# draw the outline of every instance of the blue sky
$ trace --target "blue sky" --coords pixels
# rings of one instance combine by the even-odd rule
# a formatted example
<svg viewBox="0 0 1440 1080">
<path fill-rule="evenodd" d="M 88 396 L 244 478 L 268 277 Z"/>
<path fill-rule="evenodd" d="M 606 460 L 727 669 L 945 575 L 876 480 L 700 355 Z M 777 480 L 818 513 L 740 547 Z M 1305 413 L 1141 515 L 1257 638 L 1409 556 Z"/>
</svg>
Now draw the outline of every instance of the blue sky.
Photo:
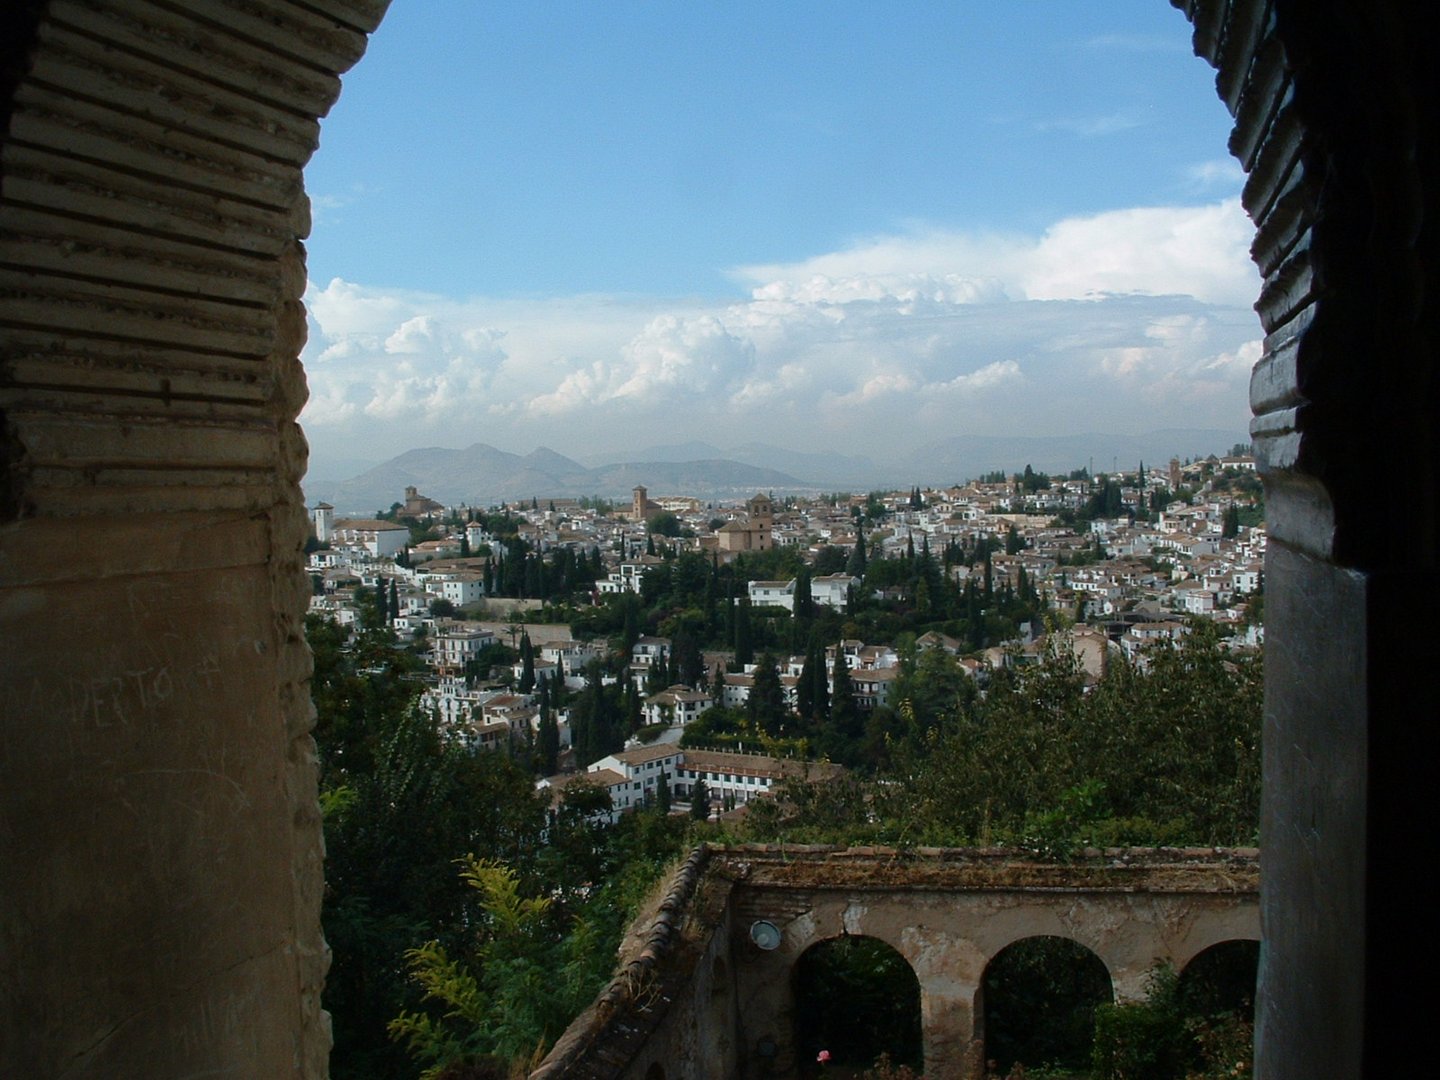
<svg viewBox="0 0 1440 1080">
<path fill-rule="evenodd" d="M 1187 22 L 1163 0 L 870 3 L 490 3 L 397 0 L 322 130 L 322 146 L 306 173 L 316 223 L 309 244 L 312 402 L 303 417 L 320 477 L 415 446 L 489 442 L 521 453 L 541 444 L 580 458 L 698 437 L 724 446 L 756 441 L 884 456 L 957 432 L 1058 434 L 1202 426 L 1244 430 L 1247 370 L 1259 352 L 1249 226 L 1236 201 L 1242 177 L 1224 151 L 1229 124 L 1208 67 L 1190 54 Z"/>
</svg>

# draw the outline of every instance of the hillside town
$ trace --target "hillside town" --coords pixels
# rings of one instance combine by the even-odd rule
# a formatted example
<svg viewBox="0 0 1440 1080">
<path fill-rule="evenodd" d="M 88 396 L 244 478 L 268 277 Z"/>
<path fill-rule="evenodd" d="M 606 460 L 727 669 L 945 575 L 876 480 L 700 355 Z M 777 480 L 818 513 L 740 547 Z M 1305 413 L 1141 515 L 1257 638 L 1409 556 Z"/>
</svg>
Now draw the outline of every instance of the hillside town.
<svg viewBox="0 0 1440 1080">
<path fill-rule="evenodd" d="M 420 702 L 453 737 L 476 750 L 527 754 L 556 800 L 581 785 L 607 795 L 594 812 L 612 820 L 639 805 L 689 806 L 696 817 L 741 810 L 784 778 L 825 779 L 844 770 L 815 742 L 788 740 L 783 717 L 763 739 L 707 738 L 713 716 L 756 712 L 752 694 L 777 694 L 781 714 L 798 720 L 843 693 L 861 716 L 895 707 L 894 688 L 920 652 L 938 650 L 981 689 L 995 672 L 1064 652 L 1094 681 L 1118 658 L 1144 666 L 1148 649 L 1208 622 L 1233 650 L 1255 650 L 1263 643 L 1263 500 L 1251 456 L 1236 454 L 1104 475 L 993 474 L 957 487 L 800 498 L 757 494 L 736 505 L 657 495 L 636 486 L 629 505 L 543 496 L 499 508 L 446 507 L 410 487 L 390 509 L 364 518 L 339 516 L 329 504 L 315 505 L 308 562 L 313 588 L 311 613 L 348 635 L 368 626 L 387 629 L 422 661 Z M 683 573 L 699 574 L 726 622 L 708 634 L 690 610 L 642 626 L 643 605 Z M 619 729 L 601 737 L 576 721 L 576 708 L 598 685 L 626 702 Z M 840 632 L 819 647 L 784 628 L 819 614 Z M 733 569 L 723 596 L 714 595 L 722 568 Z M 941 619 L 947 604 L 970 619 Z M 789 567 L 796 572 L 755 577 L 766 569 Z M 876 569 L 911 566 L 909 575 Z"/>
</svg>

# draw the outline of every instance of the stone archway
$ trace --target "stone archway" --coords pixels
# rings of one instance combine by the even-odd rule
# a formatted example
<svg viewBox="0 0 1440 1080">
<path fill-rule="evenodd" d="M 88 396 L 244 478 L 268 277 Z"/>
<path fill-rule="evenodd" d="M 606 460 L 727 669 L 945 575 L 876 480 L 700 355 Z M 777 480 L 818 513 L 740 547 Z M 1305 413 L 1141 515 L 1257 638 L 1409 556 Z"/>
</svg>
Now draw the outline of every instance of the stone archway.
<svg viewBox="0 0 1440 1080">
<path fill-rule="evenodd" d="M 0 1035 L 10 1069 L 28 1076 L 206 1072 L 323 1076 L 328 1038 L 318 996 L 326 958 L 318 927 L 320 853 L 301 630 L 304 442 L 294 422 L 306 390 L 298 364 L 307 208 L 300 177 L 323 115 L 384 12 L 385 0 L 250 0 L 179 6 L 159 0 L 17 0 L 0 11 L 0 553 L 5 717 Z M 1426 43 L 1413 0 L 1173 0 L 1195 24 L 1195 50 L 1218 68 L 1217 90 L 1237 120 L 1230 147 L 1250 175 L 1244 202 L 1256 222 L 1266 348 L 1252 380 L 1253 429 L 1271 513 L 1266 793 L 1266 943 L 1260 1007 L 1261 1076 L 1357 1075 L 1410 1044 L 1370 1035 L 1419 1009 L 1402 989 L 1429 974 L 1409 935 L 1429 900 L 1380 861 L 1381 842 L 1422 866 L 1436 856 L 1421 800 L 1434 784 L 1434 730 L 1411 720 L 1436 715 L 1437 633 L 1412 629 L 1416 577 L 1437 570 L 1435 416 L 1437 167 Z M 1376 507 L 1405 508 L 1400 522 L 1376 520 Z"/>
<path fill-rule="evenodd" d="M 1088 1061 L 1095 1006 L 1112 1001 L 1116 997 L 1109 969 L 1099 955 L 1080 943 L 1065 937 L 1039 936 L 1017 939 L 992 957 L 982 978 L 977 1036 L 984 1045 L 984 1060 L 996 1061 L 1002 1074 L 1008 1074 L 1017 1062 L 1032 1069 L 1041 1066 L 1083 1067 Z"/>
<path fill-rule="evenodd" d="M 1205 1016 L 1221 1013 L 1253 1015 L 1257 982 L 1260 946 L 1259 941 L 1230 939 L 1213 944 L 1195 954 L 1179 971 L 1179 984 L 1188 1005 L 1195 1014 Z"/>
<path fill-rule="evenodd" d="M 824 1071 L 815 1067 L 822 1051 L 830 1065 L 869 1068 L 884 1052 L 894 1065 L 908 1065 L 921 1074 L 924 1065 L 921 1022 L 921 983 L 912 965 L 896 948 L 880 939 L 864 936 L 841 935 L 814 942 L 797 957 L 790 973 L 794 1000 L 796 1063 L 801 1075 L 824 1075 Z"/>
</svg>

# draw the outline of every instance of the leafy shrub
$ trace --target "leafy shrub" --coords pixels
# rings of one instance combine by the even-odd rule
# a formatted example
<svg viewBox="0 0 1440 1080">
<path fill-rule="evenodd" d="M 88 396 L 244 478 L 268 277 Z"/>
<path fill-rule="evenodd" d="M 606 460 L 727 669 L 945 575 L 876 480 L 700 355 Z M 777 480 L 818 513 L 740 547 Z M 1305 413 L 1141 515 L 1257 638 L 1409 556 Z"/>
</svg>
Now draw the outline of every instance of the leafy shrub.
<svg viewBox="0 0 1440 1080">
<path fill-rule="evenodd" d="M 1097 1010 L 1092 1060 L 1095 1080 L 1249 1080 L 1253 1047 L 1253 1026 L 1248 1019 L 1235 1013 L 1195 1016 L 1180 979 L 1169 965 L 1159 965 L 1152 971 L 1145 1001 L 1103 1006 Z"/>
</svg>

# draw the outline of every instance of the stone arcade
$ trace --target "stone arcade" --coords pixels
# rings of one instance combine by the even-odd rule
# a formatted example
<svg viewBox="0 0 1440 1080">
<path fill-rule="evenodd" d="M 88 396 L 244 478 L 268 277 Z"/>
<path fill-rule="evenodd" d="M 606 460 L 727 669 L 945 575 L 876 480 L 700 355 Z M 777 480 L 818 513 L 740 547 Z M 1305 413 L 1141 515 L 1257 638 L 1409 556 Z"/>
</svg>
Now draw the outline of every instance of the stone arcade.
<svg viewBox="0 0 1440 1080">
<path fill-rule="evenodd" d="M 652 920 L 640 920 L 623 970 L 594 1007 L 578 1018 L 530 1080 L 609 1076 L 630 1080 L 680 1076 L 718 1080 L 795 1075 L 793 971 L 801 955 L 818 943 L 845 935 L 875 937 L 898 951 L 918 977 L 925 1075 L 961 1080 L 985 1080 L 982 985 L 987 966 L 1009 945 L 1038 936 L 1063 937 L 1085 946 L 1106 966 L 1117 999 L 1140 999 L 1154 963 L 1167 960 L 1178 972 L 1207 948 L 1259 938 L 1255 851 L 1174 850 L 1116 852 L 1063 865 L 1041 863 L 1001 851 L 852 849 L 754 846 L 696 850 L 681 869 Z M 757 945 L 755 927 L 774 928 L 774 939 Z"/>
<path fill-rule="evenodd" d="M 299 355 L 308 209 L 301 178 L 323 116 L 385 11 L 381 0 L 10 0 L 0 8 L 0 611 L 3 626 L 0 859 L 0 1065 L 12 1076 L 325 1076 L 329 1033 L 319 1000 L 326 960 L 318 919 L 322 867 L 302 621 L 307 591 L 299 554 L 307 525 L 298 487 L 307 451 L 294 421 L 306 393 Z M 1437 124 L 1430 97 L 1435 48 L 1417 0 L 1179 0 L 1236 124 L 1229 148 L 1249 174 L 1243 201 L 1256 223 L 1266 350 L 1252 377 L 1253 435 L 1267 494 L 1270 535 L 1259 1074 L 1263 1079 L 1378 1076 L 1423 1058 L 1432 895 L 1411 878 L 1433 862 L 1437 631 L 1407 583 L 1436 570 Z"/>
</svg>

